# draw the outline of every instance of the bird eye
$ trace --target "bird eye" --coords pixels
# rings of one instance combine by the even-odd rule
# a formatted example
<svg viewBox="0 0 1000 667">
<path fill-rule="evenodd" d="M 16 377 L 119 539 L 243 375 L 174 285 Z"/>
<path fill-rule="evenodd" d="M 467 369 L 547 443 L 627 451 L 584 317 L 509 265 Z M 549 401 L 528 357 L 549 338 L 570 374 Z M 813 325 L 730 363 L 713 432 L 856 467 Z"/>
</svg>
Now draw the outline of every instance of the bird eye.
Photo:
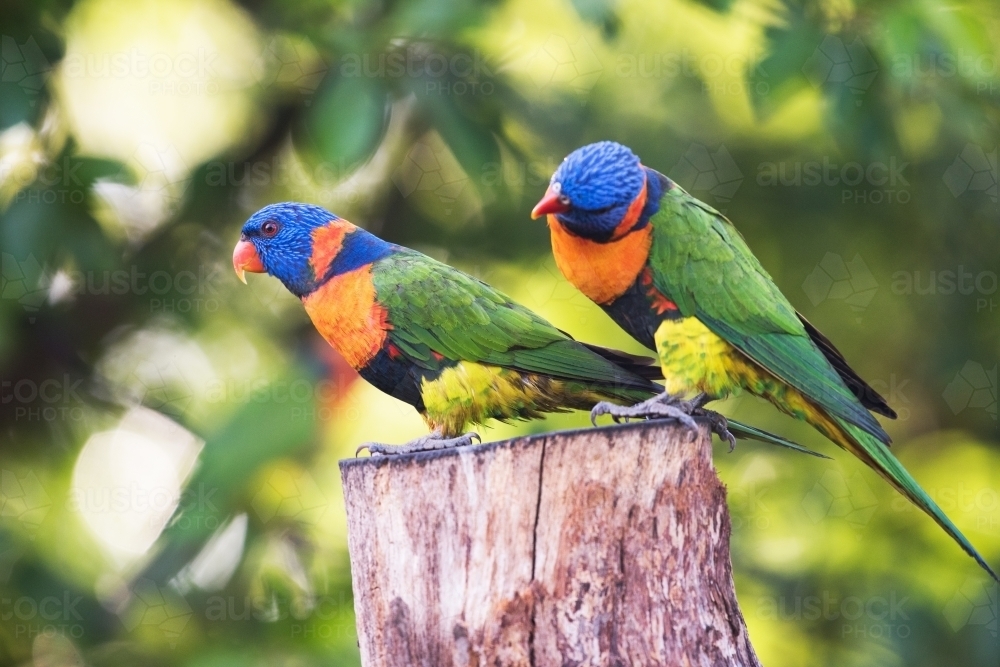
<svg viewBox="0 0 1000 667">
<path fill-rule="evenodd" d="M 564 205 L 569 205 L 570 203 L 570 198 L 566 195 L 561 195 L 559 198 L 559 202 Z"/>
<path fill-rule="evenodd" d="M 280 227 L 276 221 L 270 220 L 264 223 L 261 227 L 261 232 L 264 237 L 270 238 L 276 235 Z"/>
</svg>

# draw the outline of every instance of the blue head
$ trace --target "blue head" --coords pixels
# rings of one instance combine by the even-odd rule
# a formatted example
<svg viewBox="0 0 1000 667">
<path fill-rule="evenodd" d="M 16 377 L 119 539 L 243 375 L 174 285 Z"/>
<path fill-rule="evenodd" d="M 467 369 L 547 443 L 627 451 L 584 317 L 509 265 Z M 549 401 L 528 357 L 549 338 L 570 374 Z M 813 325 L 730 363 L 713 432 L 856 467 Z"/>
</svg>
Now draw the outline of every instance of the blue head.
<svg viewBox="0 0 1000 667">
<path fill-rule="evenodd" d="M 242 227 L 241 238 L 234 251 L 233 263 L 237 273 L 242 279 L 244 271 L 267 273 L 277 278 L 296 296 L 303 297 L 313 291 L 331 277 L 364 266 L 392 252 L 394 246 L 389 244 L 318 206 L 292 202 L 267 205 L 250 217 Z"/>
<path fill-rule="evenodd" d="M 578 149 L 565 158 L 552 177 L 547 192 L 532 212 L 533 219 L 551 213 L 561 225 L 574 235 L 600 242 L 606 242 L 642 225 L 651 213 L 649 209 L 656 206 L 660 190 L 659 182 L 647 184 L 647 171 L 638 158 L 629 148 L 615 142 L 601 141 Z M 636 225 L 619 230 L 631 208 L 636 217 Z M 652 191 L 646 191 L 647 187 L 656 188 L 656 197 Z"/>
</svg>

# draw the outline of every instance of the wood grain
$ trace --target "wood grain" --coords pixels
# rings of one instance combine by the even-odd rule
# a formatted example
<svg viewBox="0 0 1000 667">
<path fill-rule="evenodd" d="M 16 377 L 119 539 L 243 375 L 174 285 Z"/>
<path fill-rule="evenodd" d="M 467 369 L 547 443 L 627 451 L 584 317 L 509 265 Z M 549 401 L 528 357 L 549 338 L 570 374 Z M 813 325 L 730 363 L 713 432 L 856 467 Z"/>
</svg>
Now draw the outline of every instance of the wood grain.
<svg viewBox="0 0 1000 667">
<path fill-rule="evenodd" d="M 724 489 L 711 464 L 711 438 L 704 426 L 697 436 L 673 425 L 649 422 L 630 425 L 555 433 L 448 451 L 341 461 L 347 512 L 357 626 L 363 664 L 369 666 L 704 665 L 758 665 L 735 597 L 729 555 L 730 526 Z"/>
</svg>

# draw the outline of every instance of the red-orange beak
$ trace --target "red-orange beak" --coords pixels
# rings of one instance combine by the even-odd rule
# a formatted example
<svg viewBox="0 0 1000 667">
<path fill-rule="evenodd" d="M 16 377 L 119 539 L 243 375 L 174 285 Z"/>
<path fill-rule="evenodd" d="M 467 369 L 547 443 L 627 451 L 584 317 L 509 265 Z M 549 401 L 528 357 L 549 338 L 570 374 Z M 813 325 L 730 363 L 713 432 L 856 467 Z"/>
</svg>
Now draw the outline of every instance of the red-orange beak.
<svg viewBox="0 0 1000 667">
<path fill-rule="evenodd" d="M 241 281 L 246 284 L 245 272 L 248 271 L 254 273 L 264 273 L 265 269 L 255 248 L 251 242 L 244 240 L 240 240 L 234 248 L 233 257 L 233 264 L 235 272 Z"/>
<path fill-rule="evenodd" d="M 563 200 L 561 193 L 556 189 L 550 186 L 541 200 L 536 204 L 531 213 L 532 219 L 536 219 L 544 215 L 561 213 L 570 210 L 570 204 Z"/>
</svg>

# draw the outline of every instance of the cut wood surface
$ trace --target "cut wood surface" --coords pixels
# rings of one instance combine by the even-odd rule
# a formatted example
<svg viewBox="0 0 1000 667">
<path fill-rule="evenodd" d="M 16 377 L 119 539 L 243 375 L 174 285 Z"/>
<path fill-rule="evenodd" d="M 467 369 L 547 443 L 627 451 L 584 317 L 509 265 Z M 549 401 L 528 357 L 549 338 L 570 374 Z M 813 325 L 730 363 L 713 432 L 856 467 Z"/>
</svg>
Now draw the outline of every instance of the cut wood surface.
<svg viewBox="0 0 1000 667">
<path fill-rule="evenodd" d="M 730 522 L 723 487 L 712 466 L 710 433 L 703 425 L 698 436 L 672 424 L 645 422 L 613 427 L 554 433 L 453 450 L 341 461 L 348 519 L 350 555 L 359 642 L 363 665 L 394 667 L 602 665 L 758 665 L 734 592 L 729 552 Z"/>
</svg>

